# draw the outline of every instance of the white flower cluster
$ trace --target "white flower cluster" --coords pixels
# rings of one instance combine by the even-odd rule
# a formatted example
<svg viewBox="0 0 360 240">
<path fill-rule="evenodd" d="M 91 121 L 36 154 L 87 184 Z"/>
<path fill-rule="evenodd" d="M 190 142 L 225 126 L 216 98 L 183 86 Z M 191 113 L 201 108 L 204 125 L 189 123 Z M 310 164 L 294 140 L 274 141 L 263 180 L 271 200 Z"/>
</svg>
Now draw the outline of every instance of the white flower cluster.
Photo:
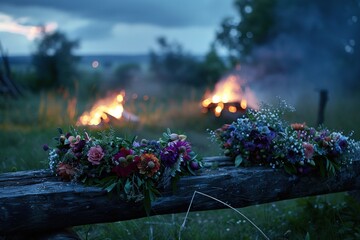
<svg viewBox="0 0 360 240">
<path fill-rule="evenodd" d="M 50 148 L 48 157 L 49 161 L 49 167 L 52 172 L 56 172 L 56 168 L 59 161 L 60 161 L 59 156 L 57 153 L 56 149 L 51 149 Z"/>
</svg>

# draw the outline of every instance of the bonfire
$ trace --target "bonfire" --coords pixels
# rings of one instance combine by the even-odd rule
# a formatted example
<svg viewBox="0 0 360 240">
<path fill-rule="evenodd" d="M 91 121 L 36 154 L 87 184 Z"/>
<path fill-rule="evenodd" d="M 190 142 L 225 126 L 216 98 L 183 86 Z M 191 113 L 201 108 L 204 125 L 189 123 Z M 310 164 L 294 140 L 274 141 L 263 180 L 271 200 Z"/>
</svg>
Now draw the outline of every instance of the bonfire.
<svg viewBox="0 0 360 240">
<path fill-rule="evenodd" d="M 112 94 L 105 98 L 99 100 L 94 104 L 89 112 L 84 112 L 79 118 L 76 125 L 89 125 L 96 126 L 101 124 L 113 122 L 118 121 L 122 119 L 129 121 L 135 122 L 139 121 L 139 118 L 133 114 L 125 110 L 124 107 L 125 91 L 121 91 L 120 93 Z"/>
<path fill-rule="evenodd" d="M 204 98 L 202 102 L 203 112 L 213 112 L 216 117 L 221 116 L 222 112 L 226 111 L 230 113 L 240 113 L 245 111 L 249 107 L 254 109 L 258 108 L 257 100 L 254 94 L 247 85 L 244 79 L 241 78 L 237 75 L 233 74 L 226 77 L 221 80 L 216 84 L 213 92 L 206 92 Z"/>
</svg>

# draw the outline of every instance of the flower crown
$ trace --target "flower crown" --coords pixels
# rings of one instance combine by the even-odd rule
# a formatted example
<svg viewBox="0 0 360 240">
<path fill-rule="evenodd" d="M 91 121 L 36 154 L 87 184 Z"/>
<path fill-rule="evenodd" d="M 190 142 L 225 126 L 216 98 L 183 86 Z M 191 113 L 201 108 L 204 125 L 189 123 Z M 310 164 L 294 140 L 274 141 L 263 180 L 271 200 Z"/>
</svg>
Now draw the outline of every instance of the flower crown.
<svg viewBox="0 0 360 240">
<path fill-rule="evenodd" d="M 287 112 L 294 111 L 294 108 L 288 105 L 282 99 L 277 109 L 269 105 L 264 105 L 258 110 L 248 109 L 244 115 L 231 124 L 227 124 L 220 128 L 214 131 L 210 131 L 211 139 L 217 142 L 223 150 L 225 155 L 232 157 L 235 161 L 235 166 L 253 166 L 258 165 L 269 166 L 273 168 L 284 168 L 286 172 L 293 175 L 316 174 L 314 175 L 329 176 L 334 175 L 344 165 L 351 164 L 354 159 L 359 156 L 360 144 L 349 137 L 340 132 L 332 132 L 323 127 L 316 129 L 308 126 L 304 123 L 287 124 L 281 117 Z"/>
<path fill-rule="evenodd" d="M 159 193 L 159 189 L 168 187 L 171 185 L 183 175 L 195 175 L 195 172 L 202 167 L 202 162 L 192 150 L 191 145 L 186 136 L 174 133 L 168 129 L 159 140 L 146 140 L 136 141 L 136 137 L 131 140 L 115 136 L 115 132 L 111 129 L 107 132 L 102 132 L 100 138 L 90 137 L 86 132 L 82 134 L 74 129 L 68 133 L 64 134 L 62 130 L 58 128 L 60 136 L 55 139 L 57 144 L 53 149 L 44 144 L 44 150 L 49 151 L 49 165 L 51 171 L 65 181 L 80 181 L 87 184 L 100 186 L 109 192 L 115 192 L 124 200 L 137 202 L 144 200 L 146 210 L 150 210 L 151 202 Z"/>
</svg>

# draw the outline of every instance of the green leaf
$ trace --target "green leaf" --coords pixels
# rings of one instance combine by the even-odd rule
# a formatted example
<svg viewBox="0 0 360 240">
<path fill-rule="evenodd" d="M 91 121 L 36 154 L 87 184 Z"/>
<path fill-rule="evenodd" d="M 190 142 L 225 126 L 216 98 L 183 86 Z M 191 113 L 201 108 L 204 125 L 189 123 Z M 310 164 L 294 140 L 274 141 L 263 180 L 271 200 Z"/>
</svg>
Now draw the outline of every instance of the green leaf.
<svg viewBox="0 0 360 240">
<path fill-rule="evenodd" d="M 336 170 L 336 168 L 334 164 L 334 163 L 329 160 L 326 161 L 326 166 L 327 172 L 329 176 L 334 176 L 336 172 L 335 168 Z"/>
<path fill-rule="evenodd" d="M 243 160 L 242 156 L 241 155 L 237 155 L 235 159 L 235 167 L 238 167 L 242 164 Z"/>
<path fill-rule="evenodd" d="M 314 160 L 310 159 L 312 160 L 309 160 L 309 164 L 313 166 L 315 166 L 316 165 Z"/>
<path fill-rule="evenodd" d="M 143 183 L 143 181 L 140 177 L 136 177 L 137 179 L 137 186 L 140 187 Z"/>
<path fill-rule="evenodd" d="M 308 231 L 305 237 L 305 240 L 310 240 L 310 235 Z"/>
<path fill-rule="evenodd" d="M 85 184 L 87 181 L 87 177 L 86 176 L 80 181 Z"/>
<path fill-rule="evenodd" d="M 117 182 L 113 182 L 113 183 L 106 187 L 105 189 L 107 192 L 111 192 L 115 187 L 117 184 Z"/>
<path fill-rule="evenodd" d="M 132 183 L 128 178 L 125 184 L 124 189 L 124 190 L 127 195 L 131 190 L 132 184 Z"/>
<path fill-rule="evenodd" d="M 287 173 L 292 175 L 297 173 L 296 167 L 294 165 L 290 164 L 284 164 L 284 168 Z"/>
<path fill-rule="evenodd" d="M 134 136 L 131 141 L 131 145 L 132 144 L 136 141 L 137 137 L 138 136 Z"/>
</svg>

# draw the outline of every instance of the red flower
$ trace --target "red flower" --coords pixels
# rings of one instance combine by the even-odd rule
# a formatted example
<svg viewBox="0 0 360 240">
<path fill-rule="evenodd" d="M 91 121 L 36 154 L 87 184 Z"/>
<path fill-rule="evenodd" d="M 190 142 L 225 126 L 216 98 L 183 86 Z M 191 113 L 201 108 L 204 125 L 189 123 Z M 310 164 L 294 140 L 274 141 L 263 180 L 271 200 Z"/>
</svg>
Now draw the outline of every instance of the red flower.
<svg viewBox="0 0 360 240">
<path fill-rule="evenodd" d="M 111 170 L 118 176 L 121 177 L 128 177 L 129 175 L 137 170 L 137 164 L 140 160 L 140 156 L 134 156 L 134 151 L 129 149 L 121 148 L 119 152 L 113 156 L 113 161 L 116 166 Z"/>
<path fill-rule="evenodd" d="M 304 123 L 293 123 L 292 125 L 291 123 L 291 128 L 298 131 L 300 130 L 304 130 L 306 128 L 306 124 Z"/>
<path fill-rule="evenodd" d="M 149 177 L 152 177 L 160 168 L 160 161 L 154 154 L 148 153 L 141 155 L 140 160 L 137 164 L 140 174 L 143 174 Z"/>
</svg>

